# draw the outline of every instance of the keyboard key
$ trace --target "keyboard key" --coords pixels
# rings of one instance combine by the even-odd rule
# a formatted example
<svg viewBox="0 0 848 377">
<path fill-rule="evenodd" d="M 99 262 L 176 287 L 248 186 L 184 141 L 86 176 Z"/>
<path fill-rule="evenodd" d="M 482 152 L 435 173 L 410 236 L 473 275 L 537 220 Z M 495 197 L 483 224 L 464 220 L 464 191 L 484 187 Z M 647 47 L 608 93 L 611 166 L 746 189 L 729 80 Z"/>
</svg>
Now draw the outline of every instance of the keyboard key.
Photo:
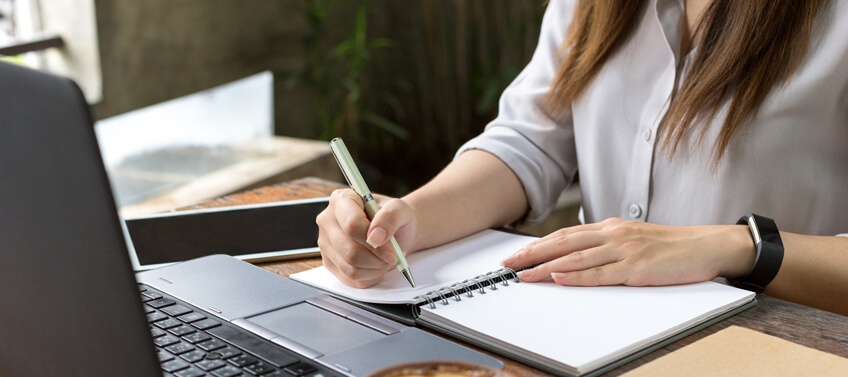
<svg viewBox="0 0 848 377">
<path fill-rule="evenodd" d="M 160 312 L 155 312 L 153 313 L 147 314 L 147 318 L 148 322 L 154 322 L 162 320 L 167 318 L 169 317 Z"/>
<path fill-rule="evenodd" d="M 251 374 L 256 376 L 268 373 L 275 370 L 273 366 L 267 363 L 261 361 L 245 367 L 244 366 L 244 370 Z"/>
<path fill-rule="evenodd" d="M 284 374 L 281 370 L 277 370 L 275 371 L 261 376 L 264 377 L 277 377 L 281 376 L 290 377 L 292 376 L 288 374 Z M 323 377 L 325 376 L 320 376 Z"/>
<path fill-rule="evenodd" d="M 155 309 L 151 307 L 147 306 L 144 306 L 145 315 L 150 314 L 155 312 Z"/>
<path fill-rule="evenodd" d="M 206 373 L 198 369 L 192 367 L 192 368 L 175 373 L 176 377 L 199 377 L 206 376 Z"/>
<path fill-rule="evenodd" d="M 276 367 L 281 367 L 289 365 L 299 361 L 290 351 L 285 350 L 278 346 L 270 343 L 248 333 L 229 327 L 223 326 L 209 330 L 209 333 L 227 341 L 228 342 L 243 349 L 247 349 L 252 353 L 269 362 Z"/>
<path fill-rule="evenodd" d="M 213 352 L 209 352 L 206 357 L 207 360 L 217 360 L 224 359 L 223 355 L 222 354 L 217 352 L 218 351 L 211 351 Z"/>
<path fill-rule="evenodd" d="M 208 334 L 197 332 L 199 333 L 195 333 L 181 337 L 184 338 L 182 339 L 190 343 L 194 344 L 198 343 L 211 339 L 211 338 Z"/>
<path fill-rule="evenodd" d="M 231 377 L 238 376 L 242 375 L 242 371 L 240 369 L 230 365 L 224 367 L 216 370 L 211 374 L 218 377 Z"/>
<path fill-rule="evenodd" d="M 151 329 L 150 329 L 152 337 L 155 338 L 165 335 L 166 333 L 165 331 L 160 329 L 151 327 Z"/>
<path fill-rule="evenodd" d="M 174 337 L 176 336 L 170 335 L 166 335 L 164 336 L 158 337 L 153 340 L 155 345 L 156 345 L 163 348 L 176 343 L 180 342 L 179 338 Z"/>
<path fill-rule="evenodd" d="M 206 319 L 206 316 L 200 313 L 194 312 L 179 316 L 178 319 L 186 323 L 190 323 L 198 321 L 204 319 Z"/>
<path fill-rule="evenodd" d="M 155 292 L 149 291 L 147 292 L 142 292 L 141 295 L 142 301 L 145 302 L 153 300 L 161 299 L 163 297 L 162 295 Z"/>
<path fill-rule="evenodd" d="M 182 336 L 190 334 L 195 332 L 197 331 L 193 328 L 189 326 L 185 325 L 180 325 L 180 326 L 169 329 L 168 331 L 176 336 Z"/>
<path fill-rule="evenodd" d="M 155 326 L 165 330 L 182 325 L 182 322 L 179 321 L 173 318 L 169 318 L 167 319 L 155 322 L 154 325 Z"/>
<path fill-rule="evenodd" d="M 198 347 L 203 350 L 208 352 L 211 351 L 221 348 L 225 347 L 226 345 L 227 344 L 222 341 L 217 339 L 211 339 L 197 344 Z"/>
<path fill-rule="evenodd" d="M 260 360 L 252 356 L 245 354 L 241 354 L 243 355 L 236 356 L 229 359 L 228 358 L 228 362 L 233 365 L 240 367 L 242 367 L 256 363 Z"/>
<path fill-rule="evenodd" d="M 166 298 L 161 298 L 156 300 L 148 301 L 146 304 L 157 309 L 176 304 L 174 300 Z"/>
<path fill-rule="evenodd" d="M 172 353 L 176 355 L 180 355 L 181 354 L 195 349 L 196 348 L 192 345 L 184 342 L 180 342 L 166 347 L 165 348 L 167 351 Z"/>
<path fill-rule="evenodd" d="M 166 352 L 164 352 L 160 350 L 161 351 L 157 351 L 157 355 L 160 362 L 160 363 L 172 360 L 176 357 Z"/>
<path fill-rule="evenodd" d="M 206 319 L 195 322 L 194 321 L 191 325 L 199 329 L 204 330 L 219 326 L 220 324 L 219 322 L 212 319 Z"/>
<path fill-rule="evenodd" d="M 224 361 L 220 360 L 205 360 L 195 363 L 196 364 L 194 365 L 206 371 L 211 371 L 226 365 Z"/>
<path fill-rule="evenodd" d="M 298 363 L 284 368 L 285 371 L 290 373 L 296 376 L 302 376 L 309 373 L 313 372 L 317 370 L 317 368 L 309 364 L 304 363 L 300 362 Z"/>
<path fill-rule="evenodd" d="M 226 359 L 233 357 L 242 353 L 239 349 L 230 346 L 226 346 L 226 347 L 215 350 L 213 353 L 218 354 L 220 354 L 221 358 Z"/>
<path fill-rule="evenodd" d="M 200 350 L 195 349 L 189 352 L 181 354 L 180 357 L 181 358 L 186 361 L 192 363 L 194 363 L 198 361 L 203 360 L 206 355 L 206 353 Z"/>
<path fill-rule="evenodd" d="M 162 309 L 162 311 L 169 315 L 174 317 L 182 315 L 188 313 L 192 312 L 192 310 L 184 306 L 180 305 L 174 305 Z"/>
<path fill-rule="evenodd" d="M 162 364 L 161 367 L 164 371 L 169 372 L 173 372 L 181 370 L 189 367 L 190 365 L 184 361 L 179 359 L 176 359 L 169 361 Z"/>
</svg>

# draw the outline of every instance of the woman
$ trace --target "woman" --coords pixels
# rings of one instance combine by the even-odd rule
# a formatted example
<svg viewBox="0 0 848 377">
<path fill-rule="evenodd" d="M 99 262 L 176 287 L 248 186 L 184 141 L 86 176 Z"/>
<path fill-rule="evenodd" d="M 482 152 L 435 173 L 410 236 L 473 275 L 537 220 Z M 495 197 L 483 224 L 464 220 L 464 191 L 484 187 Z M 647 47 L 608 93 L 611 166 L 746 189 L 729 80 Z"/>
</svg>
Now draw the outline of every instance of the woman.
<svg viewBox="0 0 848 377">
<path fill-rule="evenodd" d="M 560 193 L 580 171 L 583 225 L 559 230 L 531 244 L 502 262 L 513 269 L 546 262 L 520 274 L 524 282 L 552 279 L 561 285 L 665 285 L 698 282 L 720 277 L 745 283 L 766 272 L 759 282 L 769 295 L 848 315 L 848 237 L 837 236 L 848 231 L 848 107 L 848 4 L 843 1 L 805 0 L 736 1 L 732 0 L 655 0 L 551 1 L 545 14 L 539 45 L 530 63 L 502 95 L 499 115 L 481 135 L 462 146 L 455 159 L 435 179 L 402 199 L 379 198 L 383 208 L 370 222 L 363 213 L 361 200 L 350 190 L 335 191 L 328 207 L 317 219 L 324 265 L 342 281 L 357 288 L 377 284 L 395 261 L 386 240 L 394 234 L 406 253 L 444 243 L 486 228 L 508 225 L 519 227 L 541 221 L 550 211 Z M 775 220 L 781 241 L 772 240 L 758 252 L 750 226 L 735 222 L 749 211 Z M 761 226 L 752 232 L 768 232 L 767 219 L 758 218 Z M 783 256 L 773 250 L 782 241 Z"/>
</svg>

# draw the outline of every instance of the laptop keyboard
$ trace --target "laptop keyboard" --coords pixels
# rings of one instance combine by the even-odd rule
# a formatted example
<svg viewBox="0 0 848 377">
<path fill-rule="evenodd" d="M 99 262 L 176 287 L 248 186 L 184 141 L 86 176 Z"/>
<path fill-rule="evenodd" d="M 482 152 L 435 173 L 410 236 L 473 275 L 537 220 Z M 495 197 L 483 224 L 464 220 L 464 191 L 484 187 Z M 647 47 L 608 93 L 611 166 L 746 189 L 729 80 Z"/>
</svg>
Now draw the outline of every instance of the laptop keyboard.
<svg viewBox="0 0 848 377">
<path fill-rule="evenodd" d="M 200 311 L 183 302 L 144 285 L 140 285 L 140 291 L 154 344 L 156 345 L 161 366 L 166 376 L 189 377 L 212 376 L 218 377 L 251 376 L 276 377 L 335 377 L 340 375 L 298 354 L 292 352 L 252 334 L 245 330 Z"/>
</svg>

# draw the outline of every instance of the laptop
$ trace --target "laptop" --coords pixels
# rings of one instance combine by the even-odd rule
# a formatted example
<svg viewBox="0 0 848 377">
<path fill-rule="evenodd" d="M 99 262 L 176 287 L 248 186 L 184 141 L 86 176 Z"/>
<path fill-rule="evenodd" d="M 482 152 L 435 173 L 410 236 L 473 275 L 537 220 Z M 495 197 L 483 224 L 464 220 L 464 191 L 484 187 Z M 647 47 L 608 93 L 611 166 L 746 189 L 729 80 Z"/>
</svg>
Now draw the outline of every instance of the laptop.
<svg viewBox="0 0 848 377">
<path fill-rule="evenodd" d="M 281 276 L 224 255 L 209 256 L 134 275 L 109 184 L 97 145 L 89 111 L 77 86 L 71 80 L 0 62 L 0 376 L 269 376 L 306 377 L 361 376 L 391 365 L 412 361 L 436 359 L 469 361 L 504 368 L 498 360 L 422 331 L 376 316 Z"/>
</svg>

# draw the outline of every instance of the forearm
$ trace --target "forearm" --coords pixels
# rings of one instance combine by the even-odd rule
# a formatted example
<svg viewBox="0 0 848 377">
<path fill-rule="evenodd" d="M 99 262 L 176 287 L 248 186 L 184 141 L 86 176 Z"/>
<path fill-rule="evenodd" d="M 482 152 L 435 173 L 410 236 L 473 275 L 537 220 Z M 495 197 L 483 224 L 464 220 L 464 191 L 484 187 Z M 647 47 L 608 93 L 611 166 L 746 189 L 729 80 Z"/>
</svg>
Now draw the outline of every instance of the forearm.
<svg viewBox="0 0 848 377">
<path fill-rule="evenodd" d="M 848 316 L 848 241 L 845 237 L 800 235 L 781 231 L 781 237 L 784 247 L 784 257 L 779 271 L 774 279 L 767 287 L 765 293 L 771 296 L 841 314 Z M 752 268 L 756 251 L 746 226 L 724 226 L 725 231 L 716 239 L 723 243 L 712 249 L 718 251 L 723 266 L 718 275 L 732 279 L 745 275 Z M 740 228 L 748 235 L 740 235 Z"/>
<path fill-rule="evenodd" d="M 499 159 L 488 152 L 477 150 L 470 150 L 463 153 L 446 167 L 439 175 L 422 187 L 402 199 L 415 209 L 418 220 L 418 229 L 414 249 L 418 250 L 451 241 L 483 229 L 506 225 L 518 219 L 526 213 L 528 204 L 522 184 L 509 167 Z"/>
<path fill-rule="evenodd" d="M 772 296 L 845 315 L 848 315 L 848 238 L 844 237 L 812 236 L 781 232 L 781 237 L 785 248 L 784 259 L 780 269 L 774 280 L 769 284 L 765 293 Z"/>
</svg>

